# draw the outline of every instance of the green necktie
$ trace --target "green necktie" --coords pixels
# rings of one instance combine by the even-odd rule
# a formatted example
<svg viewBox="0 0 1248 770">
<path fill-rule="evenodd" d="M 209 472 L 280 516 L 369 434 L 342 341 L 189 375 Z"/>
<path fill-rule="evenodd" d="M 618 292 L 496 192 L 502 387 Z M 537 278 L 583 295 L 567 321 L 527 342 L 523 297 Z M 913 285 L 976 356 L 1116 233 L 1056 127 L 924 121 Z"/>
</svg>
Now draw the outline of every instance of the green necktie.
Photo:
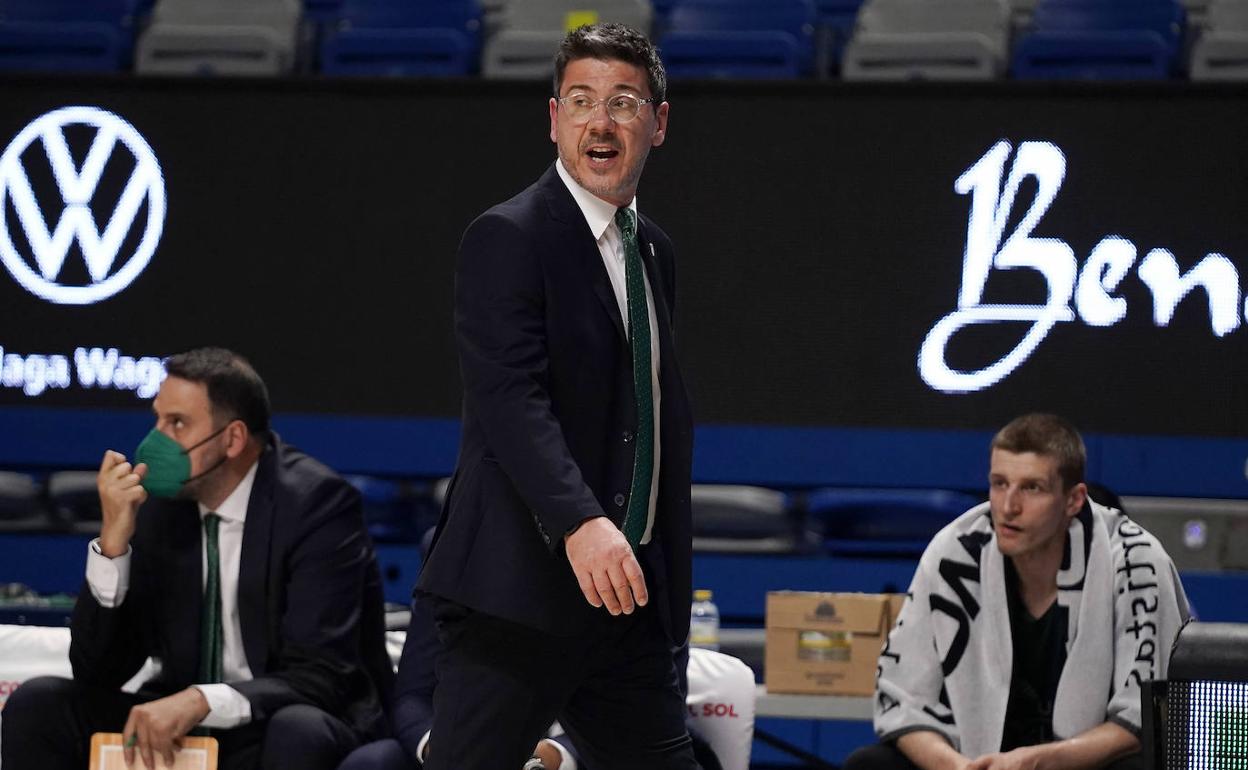
<svg viewBox="0 0 1248 770">
<path fill-rule="evenodd" d="M 627 208 L 621 208 L 616 211 L 615 221 L 620 230 L 625 258 L 629 337 L 631 344 L 634 391 L 637 420 L 634 465 L 627 511 L 622 530 L 629 543 L 635 550 L 639 545 L 647 525 L 653 474 L 654 442 L 654 407 L 652 387 L 651 334 L 645 288 L 644 272 L 637 240 L 633 212 Z"/>
<path fill-rule="evenodd" d="M 207 567 L 201 618 L 201 650 L 199 682 L 205 684 L 222 682 L 222 649 L 223 643 L 218 534 L 221 518 L 214 513 L 207 513 L 203 520 Z"/>
</svg>

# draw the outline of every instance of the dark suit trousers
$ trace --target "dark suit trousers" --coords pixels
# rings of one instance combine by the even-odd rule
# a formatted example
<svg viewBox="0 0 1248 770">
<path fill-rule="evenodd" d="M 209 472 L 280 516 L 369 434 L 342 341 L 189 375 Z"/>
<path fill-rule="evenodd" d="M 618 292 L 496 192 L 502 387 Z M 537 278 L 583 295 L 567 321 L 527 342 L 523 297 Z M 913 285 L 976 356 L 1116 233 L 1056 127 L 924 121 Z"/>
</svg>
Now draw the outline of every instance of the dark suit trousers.
<svg viewBox="0 0 1248 770">
<path fill-rule="evenodd" d="M 7 701 L 0 724 L 3 732 L 0 742 L 3 770 L 81 770 L 87 766 L 91 735 L 96 732 L 122 732 L 131 708 L 152 698 L 85 685 L 57 677 L 40 677 L 22 684 Z M 340 759 L 359 743 L 357 736 L 345 723 L 312 706 L 296 705 L 280 709 L 268 723 L 255 723 L 228 730 L 210 731 L 219 742 L 219 770 L 323 770 L 334 770 Z"/>
<path fill-rule="evenodd" d="M 594 629 L 574 637 L 555 636 L 437 599 L 435 613 L 443 648 L 437 662 L 438 683 L 434 693 L 434 720 L 425 770 L 495 770 L 520 767 L 555 718 L 563 725 L 586 767 L 596 770 L 698 770 L 685 723 L 686 707 L 680 689 L 671 647 L 651 604 L 628 616 L 610 617 L 604 609 Z"/>
</svg>

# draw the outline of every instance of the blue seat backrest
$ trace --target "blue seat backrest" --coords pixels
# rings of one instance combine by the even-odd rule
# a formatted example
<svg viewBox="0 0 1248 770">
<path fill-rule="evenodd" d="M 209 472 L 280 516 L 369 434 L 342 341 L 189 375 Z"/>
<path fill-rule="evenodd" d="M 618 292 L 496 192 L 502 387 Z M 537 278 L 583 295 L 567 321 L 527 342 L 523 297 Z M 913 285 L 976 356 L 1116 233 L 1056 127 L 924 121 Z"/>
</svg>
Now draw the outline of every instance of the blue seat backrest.
<svg viewBox="0 0 1248 770">
<path fill-rule="evenodd" d="M 816 0 L 815 4 L 817 13 L 820 20 L 837 19 L 844 17 L 850 17 L 855 16 L 865 0 Z"/>
<path fill-rule="evenodd" d="M 679 0 L 673 8 L 669 17 L 669 31 L 676 32 L 722 31 L 727 32 L 772 31 L 790 32 L 800 41 L 811 37 L 816 16 L 813 0 L 690 0 Z"/>
<path fill-rule="evenodd" d="M 448 28 L 475 32 L 479 28 L 482 12 L 478 0 L 343 0 L 339 18 L 353 26 L 368 28 Z"/>
<path fill-rule="evenodd" d="M 142 0 L 0 0 L 0 21 L 27 22 L 78 22 L 105 23 L 120 26 L 132 26 L 136 14 L 145 8 Z"/>
<path fill-rule="evenodd" d="M 908 490 L 827 488 L 810 492 L 806 507 L 811 516 L 821 521 L 826 535 L 835 538 L 862 539 L 928 539 L 947 523 L 979 503 L 983 499 L 965 493 L 946 490 Z"/>
<path fill-rule="evenodd" d="M 1185 15 L 1183 7 L 1172 0 L 1042 0 L 1037 4 L 1033 17 L 1033 30 L 1046 32 L 1081 31 L 1105 32 L 1114 31 L 1150 31 L 1158 33 L 1168 43 L 1178 43 L 1182 38 Z"/>
<path fill-rule="evenodd" d="M 433 500 L 427 485 L 356 475 L 346 477 L 347 481 L 359 491 L 366 523 L 370 534 L 376 541 L 418 543 L 425 530 L 437 521 L 438 509 Z"/>
</svg>

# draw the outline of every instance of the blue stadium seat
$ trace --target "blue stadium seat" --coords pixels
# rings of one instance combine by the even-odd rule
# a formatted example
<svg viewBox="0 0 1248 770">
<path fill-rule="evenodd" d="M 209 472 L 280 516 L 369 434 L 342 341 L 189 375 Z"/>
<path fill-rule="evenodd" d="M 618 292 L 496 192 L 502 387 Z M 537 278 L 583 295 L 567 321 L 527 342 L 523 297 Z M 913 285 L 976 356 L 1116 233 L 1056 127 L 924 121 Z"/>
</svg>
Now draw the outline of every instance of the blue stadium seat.
<svg viewBox="0 0 1248 770">
<path fill-rule="evenodd" d="M 303 0 L 305 19 L 318 22 L 335 22 L 341 17 L 343 0 Z"/>
<path fill-rule="evenodd" d="M 668 74 L 675 78 L 792 78 L 811 74 L 814 69 L 815 54 L 814 35 L 816 16 L 813 0 L 678 0 L 667 19 L 667 31 L 658 42 Z"/>
<path fill-rule="evenodd" d="M 0 0 L 0 72 L 117 72 L 128 68 L 131 60 L 138 15 L 151 5 L 145 0 Z"/>
<path fill-rule="evenodd" d="M 322 72 L 333 75 L 372 76 L 457 76 L 475 73 L 479 67 L 482 10 L 477 0 L 343 0 L 339 20 L 326 31 L 320 47 Z"/>
<path fill-rule="evenodd" d="M 839 68 L 845 45 L 853 34 L 859 9 L 865 0 L 815 0 L 817 17 L 817 33 L 819 37 L 816 54 L 819 60 L 816 70 L 818 74 L 832 74 Z"/>
<path fill-rule="evenodd" d="M 13 531 L 34 530 L 47 528 L 49 524 L 40 486 L 33 476 L 25 473 L 0 470 L 0 531 Z"/>
<path fill-rule="evenodd" d="M 808 537 L 798 512 L 792 507 L 789 496 L 780 491 L 758 487 L 733 485 L 695 484 L 691 491 L 691 499 L 694 549 L 700 552 L 750 553 L 759 554 L 793 554 L 817 550 L 817 543 Z"/>
<path fill-rule="evenodd" d="M 946 490 L 903 490 L 848 488 L 827 488 L 811 492 L 807 499 L 807 511 L 811 518 L 821 523 L 824 533 L 825 550 L 835 555 L 906 557 L 918 557 L 936 533 L 956 517 L 983 500 L 972 495 Z"/>
<path fill-rule="evenodd" d="M 651 39 L 657 40 L 668 31 L 671 13 L 679 0 L 651 0 L 650 3 L 653 14 L 653 20 L 652 24 L 653 38 Z"/>
<path fill-rule="evenodd" d="M 84 470 L 65 470 L 51 473 L 48 477 L 46 487 L 49 503 L 59 526 L 71 532 L 90 534 L 98 534 L 101 524 L 102 516 L 100 499 L 96 483 L 97 472 Z"/>
<path fill-rule="evenodd" d="M 360 475 L 353 475 L 345 478 L 360 492 L 366 525 L 372 539 L 379 543 L 419 543 L 422 534 L 437 521 L 437 508 L 427 485 L 411 482 L 403 482 Z"/>
<path fill-rule="evenodd" d="M 1013 59 L 1013 74 L 1016 79 L 1164 79 L 1174 74 L 1184 35 L 1185 10 L 1176 0 L 1041 0 L 1036 7 L 1031 31 L 1018 40 Z"/>
</svg>

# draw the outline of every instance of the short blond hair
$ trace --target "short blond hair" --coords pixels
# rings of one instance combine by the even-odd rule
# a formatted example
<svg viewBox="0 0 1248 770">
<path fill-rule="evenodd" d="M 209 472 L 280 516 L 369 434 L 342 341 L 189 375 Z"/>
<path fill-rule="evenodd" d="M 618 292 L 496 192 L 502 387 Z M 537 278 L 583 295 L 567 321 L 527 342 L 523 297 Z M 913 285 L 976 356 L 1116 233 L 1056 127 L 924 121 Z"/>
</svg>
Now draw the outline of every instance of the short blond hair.
<svg viewBox="0 0 1248 770">
<path fill-rule="evenodd" d="M 1053 458 L 1057 461 L 1058 474 L 1067 490 L 1085 481 L 1087 454 L 1085 445 L 1079 433 L 1072 423 L 1057 415 L 1042 413 L 1032 413 L 1015 418 L 998 432 L 991 441 L 990 448 L 1017 454 L 1029 452 Z"/>
</svg>

